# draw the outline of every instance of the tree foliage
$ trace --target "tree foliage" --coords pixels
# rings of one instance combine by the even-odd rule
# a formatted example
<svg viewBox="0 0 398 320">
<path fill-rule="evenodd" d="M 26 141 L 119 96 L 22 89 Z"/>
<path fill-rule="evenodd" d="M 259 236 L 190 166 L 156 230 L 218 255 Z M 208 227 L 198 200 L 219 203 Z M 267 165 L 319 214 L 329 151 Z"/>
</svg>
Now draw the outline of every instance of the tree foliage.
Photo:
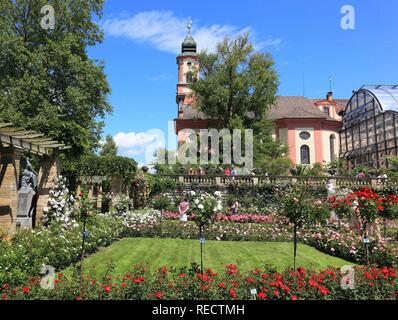
<svg viewBox="0 0 398 320">
<path fill-rule="evenodd" d="M 197 106 L 202 112 L 211 117 L 221 119 L 224 121 L 226 127 L 233 129 L 232 124 L 234 118 L 237 117 L 242 119 L 245 125 L 251 127 L 253 119 L 261 119 L 264 115 L 268 107 L 274 103 L 278 84 L 278 76 L 276 72 L 273 68 L 274 63 L 271 56 L 267 54 L 259 52 L 254 53 L 253 45 L 249 42 L 249 35 L 245 34 L 234 39 L 225 38 L 223 42 L 218 43 L 216 53 L 201 52 L 199 56 L 200 63 L 199 78 L 190 85 L 194 95 L 198 99 Z"/>
<path fill-rule="evenodd" d="M 89 59 L 86 48 L 102 42 L 104 34 L 93 20 L 95 16 L 100 17 L 102 13 L 104 0 L 1 0 L 0 8 L 0 118 L 39 132 L 71 146 L 70 154 L 77 155 L 97 147 L 103 123 L 99 120 L 112 110 L 107 101 L 107 95 L 110 91 L 104 72 L 103 63 Z M 41 28 L 41 21 L 44 15 L 39 12 L 44 5 L 53 5 L 55 16 L 55 30 Z"/>
<path fill-rule="evenodd" d="M 266 114 L 270 106 L 274 104 L 279 81 L 278 76 L 273 67 L 274 62 L 270 54 L 259 52 L 254 52 L 253 46 L 249 40 L 249 35 L 245 34 L 234 39 L 225 38 L 223 42 L 218 43 L 216 53 L 201 52 L 199 56 L 200 66 L 196 80 L 191 85 L 193 95 L 197 100 L 197 107 L 209 117 L 222 120 L 226 128 L 233 129 L 253 129 L 254 139 L 254 164 L 266 170 L 266 166 L 270 161 L 279 160 L 271 167 L 274 171 L 285 172 L 288 162 L 287 158 L 283 158 L 287 150 L 278 140 L 273 139 L 274 127 L 273 123 L 267 119 Z"/>
<path fill-rule="evenodd" d="M 65 163 L 64 170 L 73 173 L 77 175 L 86 176 L 121 176 L 126 179 L 129 177 L 134 178 L 137 168 L 137 163 L 133 159 L 125 157 L 117 156 L 106 156 L 86 155 L 82 156 L 78 162 L 69 162 Z"/>
<path fill-rule="evenodd" d="M 112 136 L 111 135 L 107 135 L 104 142 L 101 147 L 100 154 L 102 156 L 116 156 L 117 154 L 118 149 L 116 144 Z"/>
</svg>

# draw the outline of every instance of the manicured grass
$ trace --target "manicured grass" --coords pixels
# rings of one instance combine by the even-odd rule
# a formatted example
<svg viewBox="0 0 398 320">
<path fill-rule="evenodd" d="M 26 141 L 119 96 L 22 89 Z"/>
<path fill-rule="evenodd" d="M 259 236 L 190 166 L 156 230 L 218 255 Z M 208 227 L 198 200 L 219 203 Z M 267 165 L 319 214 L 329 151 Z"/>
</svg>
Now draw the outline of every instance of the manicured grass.
<svg viewBox="0 0 398 320">
<path fill-rule="evenodd" d="M 110 262 L 115 264 L 114 274 L 122 274 L 131 270 L 133 265 L 142 264 L 153 270 L 161 266 L 176 267 L 190 266 L 191 261 L 200 264 L 200 245 L 198 240 L 127 238 L 112 245 L 85 259 L 84 266 L 86 272 L 89 270 L 101 273 L 108 269 Z M 231 241 L 227 242 L 211 241 L 206 241 L 204 248 L 204 266 L 212 268 L 218 272 L 223 271 L 226 264 L 232 263 L 237 264 L 241 270 L 253 270 L 257 268 L 263 268 L 267 263 L 274 266 L 280 271 L 293 266 L 293 243 L 267 242 L 245 242 Z M 310 267 L 319 270 L 330 266 L 339 267 L 353 264 L 344 260 L 322 253 L 306 245 L 298 244 L 297 266 Z"/>
</svg>

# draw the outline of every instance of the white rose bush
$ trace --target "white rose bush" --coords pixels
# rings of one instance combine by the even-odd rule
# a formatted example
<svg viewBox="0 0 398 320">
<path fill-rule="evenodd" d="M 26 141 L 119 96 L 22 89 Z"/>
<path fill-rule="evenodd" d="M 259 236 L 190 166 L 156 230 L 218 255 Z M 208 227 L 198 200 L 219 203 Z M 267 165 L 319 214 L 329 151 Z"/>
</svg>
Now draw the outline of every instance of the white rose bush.
<svg viewBox="0 0 398 320">
<path fill-rule="evenodd" d="M 66 186 L 66 177 L 60 176 L 54 179 L 55 187 L 49 191 L 49 197 L 46 205 L 43 209 L 44 214 L 43 215 L 42 220 L 45 225 L 49 224 L 53 221 L 57 222 L 62 225 L 66 228 L 71 226 L 77 222 L 73 219 L 73 215 L 75 210 L 75 198 L 71 195 L 69 190 Z"/>
<path fill-rule="evenodd" d="M 212 195 L 208 193 L 202 193 L 198 195 L 193 191 L 190 192 L 192 207 L 191 207 L 194 212 L 196 216 L 195 221 L 199 228 L 200 243 L 201 253 L 201 273 L 203 277 L 203 254 L 204 232 L 204 228 L 209 225 L 216 219 L 217 213 L 221 212 L 223 208 L 222 203 L 221 192 L 217 191 Z"/>
<path fill-rule="evenodd" d="M 217 213 L 222 212 L 223 208 L 222 203 L 221 192 L 217 191 L 212 195 L 208 193 L 201 193 L 198 196 L 194 190 L 189 193 L 190 197 L 190 205 L 191 211 L 195 212 L 195 222 L 201 227 L 208 226 L 211 222 L 215 220 Z"/>
</svg>

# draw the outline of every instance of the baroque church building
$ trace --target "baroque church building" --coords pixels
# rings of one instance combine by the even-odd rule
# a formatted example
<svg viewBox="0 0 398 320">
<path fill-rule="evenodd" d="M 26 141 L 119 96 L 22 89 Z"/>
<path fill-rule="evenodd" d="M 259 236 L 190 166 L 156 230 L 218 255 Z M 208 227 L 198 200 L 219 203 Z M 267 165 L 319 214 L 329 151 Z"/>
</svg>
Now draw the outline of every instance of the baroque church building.
<svg viewBox="0 0 398 320">
<path fill-rule="evenodd" d="M 303 164 L 328 163 L 339 158 L 345 158 L 350 168 L 361 165 L 377 168 L 388 165 L 387 156 L 398 156 L 398 86 L 364 86 L 357 91 L 353 91 L 352 99 L 333 99 L 333 92 L 328 92 L 325 99 L 311 99 L 301 96 L 277 96 L 275 105 L 271 106 L 268 112 L 268 118 L 273 120 L 275 125 L 275 132 L 274 137 L 284 143 L 288 148 L 288 155 L 293 164 Z M 199 62 L 197 52 L 197 45 L 191 34 L 191 23 L 188 23 L 188 34 L 182 44 L 181 53 L 177 56 L 178 78 L 176 99 L 177 107 L 177 117 L 174 122 L 179 145 L 188 138 L 183 129 L 191 129 L 197 131 L 201 129 L 216 128 L 222 127 L 222 122 L 216 119 L 211 119 L 195 108 L 195 101 L 190 95 L 191 91 L 189 85 L 193 80 L 193 75 L 199 67 Z"/>
</svg>

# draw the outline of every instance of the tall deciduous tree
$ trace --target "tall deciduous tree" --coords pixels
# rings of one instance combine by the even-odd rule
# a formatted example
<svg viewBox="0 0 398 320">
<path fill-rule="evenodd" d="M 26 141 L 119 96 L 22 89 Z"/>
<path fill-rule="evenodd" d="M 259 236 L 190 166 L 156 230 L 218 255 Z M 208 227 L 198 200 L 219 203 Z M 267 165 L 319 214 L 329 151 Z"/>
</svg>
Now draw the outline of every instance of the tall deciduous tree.
<svg viewBox="0 0 398 320">
<path fill-rule="evenodd" d="M 270 54 L 259 52 L 254 52 L 253 46 L 249 40 L 249 35 L 245 34 L 234 39 L 225 38 L 223 42 L 219 43 L 215 54 L 204 51 L 199 54 L 200 66 L 196 80 L 190 85 L 197 102 L 197 108 L 209 117 L 222 120 L 226 128 L 233 129 L 253 129 L 254 137 L 254 157 L 255 165 L 265 168 L 265 163 L 282 156 L 287 150 L 271 137 L 274 131 L 273 124 L 266 117 L 267 110 L 274 104 L 279 81 L 278 76 L 274 68 L 274 62 Z"/>
<path fill-rule="evenodd" d="M 101 147 L 100 154 L 102 156 L 117 156 L 117 153 L 118 149 L 116 144 L 112 136 L 111 135 L 107 135 L 104 142 Z"/>
<path fill-rule="evenodd" d="M 0 118 L 28 128 L 39 131 L 72 147 L 70 154 L 77 155 L 97 147 L 103 125 L 102 118 L 112 109 L 107 100 L 107 95 L 110 91 L 104 72 L 103 63 L 89 59 L 87 52 L 87 48 L 103 41 L 103 33 L 93 20 L 95 16 L 101 17 L 104 0 L 1 0 L 0 7 Z M 40 10 L 46 5 L 50 5 L 54 8 L 55 22 L 55 29 L 46 29 L 42 27 L 44 14 Z"/>
<path fill-rule="evenodd" d="M 208 116 L 224 120 L 227 129 L 232 127 L 234 117 L 238 117 L 244 120 L 244 125 L 251 127 L 254 119 L 261 119 L 268 107 L 275 102 L 275 96 L 278 86 L 278 77 L 276 72 L 273 68 L 274 63 L 270 55 L 259 52 L 254 53 L 253 47 L 249 40 L 249 35 L 245 34 L 234 39 L 225 38 L 223 42 L 218 43 L 216 53 L 201 52 L 199 56 L 200 62 L 199 76 L 198 80 L 192 83 L 191 87 L 198 100 L 197 107 Z"/>
</svg>

